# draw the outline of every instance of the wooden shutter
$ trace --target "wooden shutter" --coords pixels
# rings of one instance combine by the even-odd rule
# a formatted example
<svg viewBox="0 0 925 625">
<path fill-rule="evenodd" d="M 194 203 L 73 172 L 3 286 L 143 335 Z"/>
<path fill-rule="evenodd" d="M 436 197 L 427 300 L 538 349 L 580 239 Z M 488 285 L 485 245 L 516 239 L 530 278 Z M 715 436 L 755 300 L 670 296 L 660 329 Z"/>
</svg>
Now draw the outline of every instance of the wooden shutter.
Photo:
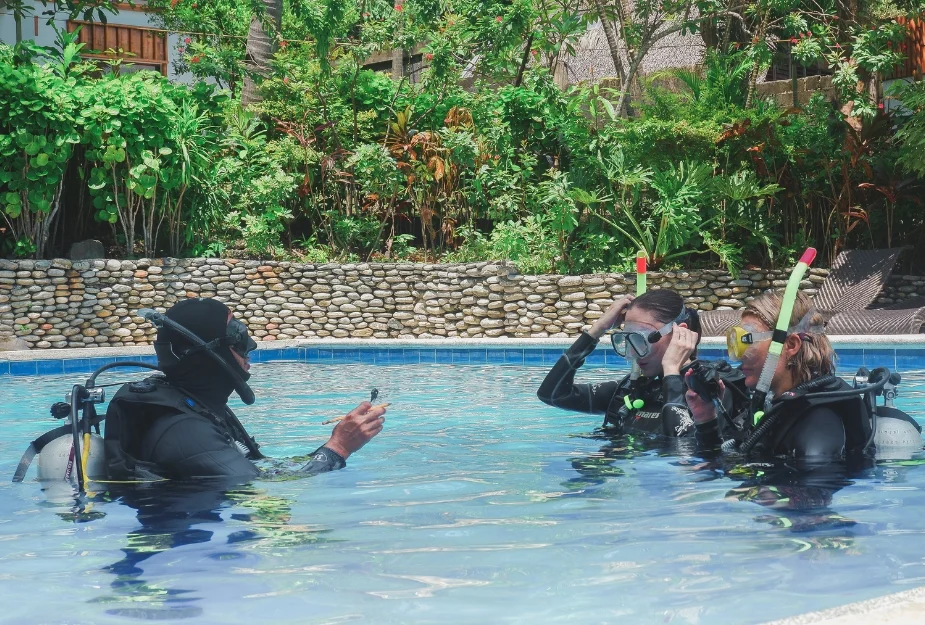
<svg viewBox="0 0 925 625">
<path fill-rule="evenodd" d="M 68 20 L 67 25 L 68 32 L 74 32 L 80 26 L 79 42 L 86 44 L 81 55 L 90 58 L 124 58 L 127 62 L 152 66 L 166 76 L 168 59 L 167 42 L 167 32 L 162 30 L 115 24 L 106 24 L 75 20 Z"/>
</svg>

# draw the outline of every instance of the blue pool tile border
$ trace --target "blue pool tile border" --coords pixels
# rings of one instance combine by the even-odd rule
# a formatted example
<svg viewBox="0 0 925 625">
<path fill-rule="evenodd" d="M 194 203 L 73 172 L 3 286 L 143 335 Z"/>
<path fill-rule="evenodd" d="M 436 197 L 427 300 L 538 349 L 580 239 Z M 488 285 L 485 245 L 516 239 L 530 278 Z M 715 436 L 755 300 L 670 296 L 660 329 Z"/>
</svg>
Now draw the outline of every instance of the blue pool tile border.
<svg viewBox="0 0 925 625">
<path fill-rule="evenodd" d="M 550 367 L 560 358 L 565 349 L 540 346 L 515 347 L 505 346 L 410 347 L 406 346 L 349 346 L 339 347 L 327 345 L 322 347 L 302 346 L 262 349 L 251 354 L 254 363 L 281 362 L 300 362 L 321 364 L 428 365 L 486 365 Z M 139 361 L 155 364 L 157 359 L 152 353 L 135 356 L 101 356 L 54 359 L 16 360 L 0 359 L 0 376 L 29 377 L 43 375 L 88 374 L 104 364 L 120 361 Z M 898 372 L 925 371 L 925 349 L 858 348 L 846 347 L 837 349 L 839 370 L 844 373 L 863 366 L 870 368 L 884 366 Z M 586 358 L 586 367 L 626 369 L 627 363 L 607 346 L 602 345 Z M 725 350 L 707 346 L 699 351 L 701 358 L 710 360 L 725 358 Z"/>
</svg>

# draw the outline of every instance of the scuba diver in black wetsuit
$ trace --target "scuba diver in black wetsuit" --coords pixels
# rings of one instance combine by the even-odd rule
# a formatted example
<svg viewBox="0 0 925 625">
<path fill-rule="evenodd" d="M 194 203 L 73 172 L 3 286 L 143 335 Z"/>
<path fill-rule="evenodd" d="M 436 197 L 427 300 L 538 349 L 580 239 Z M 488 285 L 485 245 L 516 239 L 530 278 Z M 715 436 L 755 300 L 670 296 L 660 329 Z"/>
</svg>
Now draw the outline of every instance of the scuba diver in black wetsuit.
<svg viewBox="0 0 925 625">
<path fill-rule="evenodd" d="M 902 445 L 912 453 L 922 448 L 921 429 L 906 413 L 874 404 L 877 393 L 896 384 L 899 377 L 884 370 L 876 370 L 856 389 L 835 375 L 834 351 L 824 332 L 824 318 L 814 310 L 808 297 L 794 290 L 789 296 L 784 292 L 768 292 L 750 302 L 743 311 L 740 325 L 731 328 L 726 339 L 731 359 L 741 359 L 745 384 L 759 399 L 733 423 L 718 418 L 715 406 L 690 389 L 685 396 L 696 423 L 698 445 L 707 457 L 718 457 L 733 467 L 724 472 L 747 480 L 730 495 L 770 507 L 797 510 L 817 510 L 829 504 L 835 492 L 852 482 L 851 478 L 871 466 L 876 453 L 875 439 L 886 441 L 893 433 L 891 444 Z M 770 402 L 760 401 L 759 391 L 769 382 Z M 771 348 L 773 342 L 779 342 L 779 350 Z"/>
<path fill-rule="evenodd" d="M 790 318 L 797 321 L 780 334 L 782 347 L 772 367 L 771 347 L 785 298 L 783 292 L 768 292 L 749 303 L 743 311 L 741 324 L 730 329 L 726 340 L 731 357 L 741 358 L 746 387 L 760 390 L 762 378 L 769 379 L 770 402 L 751 407 L 755 418 L 743 421 L 746 426 L 739 432 L 721 431 L 714 406 L 689 390 L 685 396 L 697 423 L 697 437 L 703 449 L 714 449 L 722 445 L 723 449 L 759 457 L 785 457 L 796 465 L 815 459 L 846 458 L 850 460 L 874 457 L 878 417 L 905 422 L 917 426 L 912 418 L 892 408 L 876 407 L 870 394 L 881 390 L 898 377 L 880 369 L 870 376 L 870 384 L 855 389 L 835 374 L 834 351 L 824 331 L 824 318 L 812 308 L 810 299 L 801 293 L 795 295 Z M 921 450 L 920 427 L 905 444 Z"/>
<path fill-rule="evenodd" d="M 627 296 L 615 301 L 599 319 L 566 351 L 543 381 L 537 393 L 539 399 L 549 405 L 569 410 L 605 415 L 603 427 L 612 433 L 643 432 L 675 437 L 686 437 L 694 434 L 694 422 L 684 400 L 685 385 L 680 373 L 695 352 L 699 341 L 700 323 L 696 311 L 685 307 L 683 297 L 672 291 L 663 289 L 647 292 L 637 297 Z M 596 384 L 576 384 L 573 377 L 606 331 L 622 324 L 622 329 L 612 335 L 612 343 L 617 353 L 634 362 L 641 374 L 638 378 L 628 375 L 621 380 Z"/>
<path fill-rule="evenodd" d="M 256 346 L 243 323 L 235 319 L 227 307 L 215 299 L 189 299 L 177 303 L 163 317 L 152 311 L 147 313 L 159 328 L 155 348 L 163 376 L 126 384 L 112 398 L 106 414 L 105 443 L 108 477 L 113 480 L 181 479 L 199 477 L 255 477 L 280 473 L 279 469 L 262 470 L 254 463 L 264 458 L 255 442 L 227 406 L 229 396 L 236 391 L 245 403 L 253 403 L 255 397 L 245 382 L 249 377 L 249 354 Z M 379 433 L 383 426 L 385 409 L 364 402 L 350 413 L 335 427 L 329 440 L 312 454 L 308 463 L 287 472 L 294 475 L 310 475 L 344 467 L 347 458 Z"/>
</svg>

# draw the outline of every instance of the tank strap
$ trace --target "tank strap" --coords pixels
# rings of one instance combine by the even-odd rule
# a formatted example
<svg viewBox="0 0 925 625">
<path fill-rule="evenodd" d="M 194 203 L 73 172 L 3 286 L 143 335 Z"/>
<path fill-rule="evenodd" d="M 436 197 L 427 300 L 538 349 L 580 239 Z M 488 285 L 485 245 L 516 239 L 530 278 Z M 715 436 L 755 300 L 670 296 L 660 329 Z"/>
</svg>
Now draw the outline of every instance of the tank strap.
<svg viewBox="0 0 925 625">
<path fill-rule="evenodd" d="M 67 435 L 71 433 L 72 429 L 72 425 L 62 425 L 42 435 L 30 443 L 22 457 L 12 479 L 14 483 L 22 482 L 35 456 L 40 453 L 47 444 L 61 436 Z"/>
</svg>

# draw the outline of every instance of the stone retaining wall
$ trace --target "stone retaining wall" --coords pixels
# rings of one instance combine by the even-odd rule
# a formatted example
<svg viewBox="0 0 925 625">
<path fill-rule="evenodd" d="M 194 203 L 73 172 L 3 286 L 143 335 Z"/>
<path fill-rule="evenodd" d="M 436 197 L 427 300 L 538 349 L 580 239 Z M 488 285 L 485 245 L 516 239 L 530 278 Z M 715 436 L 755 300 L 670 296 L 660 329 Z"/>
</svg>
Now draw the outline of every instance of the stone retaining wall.
<svg viewBox="0 0 925 625">
<path fill-rule="evenodd" d="M 49 348 L 146 345 L 153 341 L 155 330 L 135 314 L 140 307 L 166 308 L 184 297 L 215 297 L 228 304 L 249 327 L 257 340 L 301 338 L 571 337 L 598 318 L 614 298 L 634 290 L 634 274 L 607 274 L 576 276 L 523 276 L 510 262 L 455 265 L 389 264 L 318 265 L 212 259 L 144 259 L 133 261 L 104 260 L 0 261 L 0 344 L 16 341 L 25 348 Z M 785 271 L 744 271 L 736 280 L 724 271 L 702 270 L 649 274 L 649 288 L 671 287 L 681 293 L 691 306 L 704 310 L 742 307 L 747 298 L 786 283 Z M 883 293 L 883 304 L 925 294 L 925 277 L 896 276 Z M 812 269 L 803 285 L 810 295 L 828 274 L 826 269 Z"/>
</svg>

